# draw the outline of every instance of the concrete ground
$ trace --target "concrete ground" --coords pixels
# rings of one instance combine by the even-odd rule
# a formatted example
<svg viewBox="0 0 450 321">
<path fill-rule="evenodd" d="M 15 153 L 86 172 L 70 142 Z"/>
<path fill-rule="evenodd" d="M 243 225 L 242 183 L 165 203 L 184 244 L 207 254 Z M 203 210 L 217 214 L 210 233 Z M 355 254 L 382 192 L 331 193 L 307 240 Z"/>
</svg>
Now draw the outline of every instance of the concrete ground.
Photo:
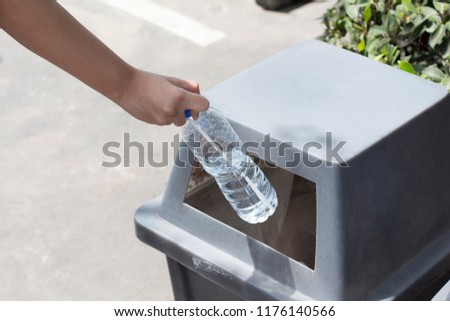
<svg viewBox="0 0 450 321">
<path fill-rule="evenodd" d="M 0 300 L 169 300 L 173 298 L 164 255 L 137 240 L 134 234 L 133 213 L 138 206 L 164 192 L 171 167 L 155 168 L 147 164 L 142 169 L 134 161 L 130 167 L 104 168 L 102 162 L 111 160 L 102 153 L 103 144 L 110 141 L 123 142 L 125 133 L 129 133 L 131 140 L 143 143 L 154 142 L 157 158 L 161 156 L 162 142 L 171 142 L 180 128 L 148 125 L 135 120 L 106 99 L 50 64 L 26 50 L 0 30 L 0 205 L 1 213 L 0 236 Z M 142 18 L 99 0 L 64 0 L 59 2 L 117 53 L 130 63 L 140 68 L 163 74 L 197 80 L 205 90 L 287 47 L 319 35 L 323 29 L 319 17 L 334 1 L 311 2 L 282 12 L 268 12 L 256 5 L 254 0 L 165 0 L 137 0 L 134 5 L 137 9 L 146 3 L 157 4 L 190 18 L 220 32 L 220 39 L 202 46 L 189 39 L 195 32 L 187 22 L 185 35 L 170 33 L 170 14 L 163 10 L 159 17 L 166 21 L 157 26 L 152 15 Z"/>
</svg>

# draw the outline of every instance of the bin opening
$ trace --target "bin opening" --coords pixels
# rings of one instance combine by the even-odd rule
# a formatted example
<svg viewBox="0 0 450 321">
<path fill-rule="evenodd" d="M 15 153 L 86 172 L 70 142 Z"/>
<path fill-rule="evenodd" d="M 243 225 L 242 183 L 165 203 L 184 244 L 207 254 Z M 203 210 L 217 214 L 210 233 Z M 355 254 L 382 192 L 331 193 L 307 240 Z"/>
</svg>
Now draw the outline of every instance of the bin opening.
<svg viewBox="0 0 450 321">
<path fill-rule="evenodd" d="M 279 204 L 277 210 L 266 222 L 259 224 L 250 224 L 240 219 L 221 192 L 214 178 L 201 168 L 200 164 L 195 163 L 192 171 L 184 201 L 185 203 L 265 244 L 291 258 L 305 265 L 310 269 L 314 269 L 315 263 L 316 241 L 316 221 L 317 211 L 316 184 L 302 177 L 264 162 L 252 156 L 256 164 L 258 164 L 277 192 Z"/>
</svg>

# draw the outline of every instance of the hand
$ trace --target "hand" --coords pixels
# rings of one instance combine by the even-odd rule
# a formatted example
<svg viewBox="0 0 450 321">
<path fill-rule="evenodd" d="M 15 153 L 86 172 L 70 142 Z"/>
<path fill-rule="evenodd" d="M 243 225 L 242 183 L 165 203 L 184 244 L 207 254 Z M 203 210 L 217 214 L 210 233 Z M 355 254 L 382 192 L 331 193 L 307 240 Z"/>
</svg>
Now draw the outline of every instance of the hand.
<svg viewBox="0 0 450 321">
<path fill-rule="evenodd" d="M 185 122 L 184 109 L 190 109 L 194 118 L 198 117 L 199 112 L 205 110 L 210 106 L 208 100 L 199 94 L 198 83 L 146 72 L 133 68 L 114 53 L 104 44 L 86 29 L 55 1 L 6 1 L 0 0 L 0 27 L 32 51 L 63 69 L 92 88 L 115 102 L 134 117 L 145 122 L 161 125 L 174 124 L 181 127 Z"/>
<path fill-rule="evenodd" d="M 116 103 L 134 117 L 145 122 L 158 125 L 168 125 L 173 123 L 177 126 L 183 125 L 186 121 L 184 113 L 184 109 L 190 109 L 193 117 L 197 118 L 200 112 L 209 108 L 209 101 L 199 93 L 199 87 L 196 82 L 169 77 L 147 72 L 132 68 L 131 79 L 126 86 L 123 94 L 118 97 Z"/>
</svg>

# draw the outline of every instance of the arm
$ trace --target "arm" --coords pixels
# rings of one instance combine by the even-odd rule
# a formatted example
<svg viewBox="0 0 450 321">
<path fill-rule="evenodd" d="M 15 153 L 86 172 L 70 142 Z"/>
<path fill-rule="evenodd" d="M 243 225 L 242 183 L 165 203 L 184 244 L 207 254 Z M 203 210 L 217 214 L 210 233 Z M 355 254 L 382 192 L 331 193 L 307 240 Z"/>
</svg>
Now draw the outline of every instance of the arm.
<svg viewBox="0 0 450 321">
<path fill-rule="evenodd" d="M 86 29 L 62 7 L 54 0 L 0 0 L 0 27 L 23 45 L 40 56 L 66 71 L 100 93 L 112 100 L 136 118 L 146 122 L 161 125 L 170 124 L 181 125 L 185 123 L 184 109 L 190 108 L 196 117 L 200 111 L 208 109 L 209 102 L 199 94 L 198 83 L 146 72 L 134 68 L 126 63 Z"/>
</svg>

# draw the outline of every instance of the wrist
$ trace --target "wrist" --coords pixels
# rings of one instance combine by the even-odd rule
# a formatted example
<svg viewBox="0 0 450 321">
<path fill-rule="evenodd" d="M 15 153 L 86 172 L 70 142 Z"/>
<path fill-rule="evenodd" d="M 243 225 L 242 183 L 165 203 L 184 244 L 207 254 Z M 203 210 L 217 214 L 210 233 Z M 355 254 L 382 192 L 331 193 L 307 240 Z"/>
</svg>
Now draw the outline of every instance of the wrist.
<svg viewBox="0 0 450 321">
<path fill-rule="evenodd" d="M 137 70 L 129 64 L 124 63 L 124 65 L 120 72 L 118 73 L 117 78 L 113 86 L 111 86 L 105 96 L 120 106 L 123 106 L 128 98 L 132 95 L 131 92 L 133 88 L 134 79 L 136 78 Z"/>
</svg>

